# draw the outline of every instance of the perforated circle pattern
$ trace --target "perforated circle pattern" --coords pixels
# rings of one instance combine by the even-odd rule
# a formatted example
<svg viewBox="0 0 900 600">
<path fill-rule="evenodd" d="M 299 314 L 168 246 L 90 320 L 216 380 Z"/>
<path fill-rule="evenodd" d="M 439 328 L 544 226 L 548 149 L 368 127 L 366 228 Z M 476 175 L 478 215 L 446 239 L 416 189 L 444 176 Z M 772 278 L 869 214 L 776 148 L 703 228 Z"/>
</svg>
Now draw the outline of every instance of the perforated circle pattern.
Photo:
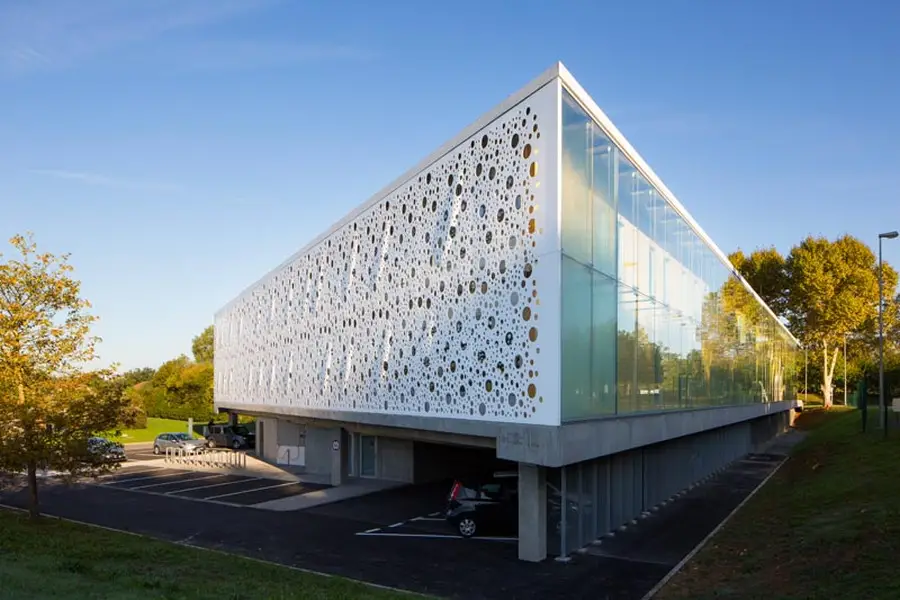
<svg viewBox="0 0 900 600">
<path fill-rule="evenodd" d="M 232 303 L 216 319 L 216 399 L 221 402 L 270 404 L 337 410 L 401 413 L 514 421 L 528 420 L 543 400 L 537 381 L 536 355 L 540 352 L 540 297 L 534 275 L 536 238 L 542 234 L 535 223 L 541 139 L 540 120 L 526 102 L 505 114 Z"/>
</svg>

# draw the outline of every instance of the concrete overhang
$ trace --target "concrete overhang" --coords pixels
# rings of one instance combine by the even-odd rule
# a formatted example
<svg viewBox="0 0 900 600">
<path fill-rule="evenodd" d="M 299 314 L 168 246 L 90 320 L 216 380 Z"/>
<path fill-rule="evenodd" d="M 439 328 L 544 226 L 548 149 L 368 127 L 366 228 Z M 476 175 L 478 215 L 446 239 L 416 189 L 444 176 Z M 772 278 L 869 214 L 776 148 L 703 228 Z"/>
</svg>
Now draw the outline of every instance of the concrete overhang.
<svg viewBox="0 0 900 600">
<path fill-rule="evenodd" d="M 565 424 L 559 427 L 516 425 L 504 425 L 497 439 L 497 456 L 501 459 L 553 467 L 557 467 L 605 456 L 770 415 L 791 410 L 795 403 L 786 401 L 782 402 L 737 406 L 668 411 L 611 417 Z"/>
<path fill-rule="evenodd" d="M 544 466 L 557 467 L 618 453 L 790 410 L 795 406 L 792 401 L 734 406 L 665 411 L 608 417 L 565 424 L 561 426 L 522 425 L 450 418 L 327 410 L 254 404 L 217 404 L 215 408 L 260 417 L 278 417 L 312 426 L 327 427 L 341 426 L 355 432 L 434 443 L 481 447 L 496 447 L 497 458 Z"/>
<path fill-rule="evenodd" d="M 503 424 L 482 421 L 436 417 L 311 409 L 298 407 L 252 404 L 216 404 L 216 410 L 225 410 L 258 417 L 277 417 L 315 427 L 327 428 L 340 426 L 354 432 L 432 443 L 494 448 Z"/>
</svg>

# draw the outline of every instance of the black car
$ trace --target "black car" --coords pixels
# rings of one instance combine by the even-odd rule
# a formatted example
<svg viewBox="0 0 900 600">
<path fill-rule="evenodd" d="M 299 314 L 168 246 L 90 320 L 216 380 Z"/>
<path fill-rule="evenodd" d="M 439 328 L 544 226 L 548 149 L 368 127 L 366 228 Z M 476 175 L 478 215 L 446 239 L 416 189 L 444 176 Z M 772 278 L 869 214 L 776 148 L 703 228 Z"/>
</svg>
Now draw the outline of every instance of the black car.
<svg viewBox="0 0 900 600">
<path fill-rule="evenodd" d="M 471 537 L 481 532 L 505 533 L 516 534 L 518 523 L 518 478 L 516 473 L 496 473 L 489 477 L 455 481 L 448 496 L 446 518 L 463 537 Z"/>
<path fill-rule="evenodd" d="M 462 537 L 470 537 L 486 531 L 514 535 L 518 534 L 518 472 L 496 472 L 489 476 L 457 479 L 454 483 L 448 496 L 446 518 Z M 546 483 L 548 520 L 559 530 L 561 522 L 562 493 L 556 486 Z M 578 502 L 570 497 L 566 503 L 569 518 L 577 518 Z"/>
</svg>

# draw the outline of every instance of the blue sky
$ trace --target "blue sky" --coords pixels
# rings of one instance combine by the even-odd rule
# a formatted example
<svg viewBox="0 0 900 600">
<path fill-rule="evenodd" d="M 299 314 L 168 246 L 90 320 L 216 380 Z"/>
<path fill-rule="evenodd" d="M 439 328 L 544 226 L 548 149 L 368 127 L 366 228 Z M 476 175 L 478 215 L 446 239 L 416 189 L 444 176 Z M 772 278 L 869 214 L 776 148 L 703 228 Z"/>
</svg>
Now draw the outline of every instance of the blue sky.
<svg viewBox="0 0 900 600">
<path fill-rule="evenodd" d="M 900 3 L 824 0 L 671 0 L 620 2 L 314 2 L 263 0 L 0 0 L 0 237 L 32 229 L 42 249 L 69 253 L 98 316 L 102 358 L 126 368 L 157 364 L 190 348 L 191 338 L 211 322 L 215 310 L 316 235 L 557 60 L 562 60 L 723 250 L 774 245 L 784 252 L 807 234 L 837 236 L 847 232 L 872 242 L 880 231 L 900 228 L 900 36 Z M 885 244 L 885 259 L 900 267 L 899 240 Z"/>
</svg>

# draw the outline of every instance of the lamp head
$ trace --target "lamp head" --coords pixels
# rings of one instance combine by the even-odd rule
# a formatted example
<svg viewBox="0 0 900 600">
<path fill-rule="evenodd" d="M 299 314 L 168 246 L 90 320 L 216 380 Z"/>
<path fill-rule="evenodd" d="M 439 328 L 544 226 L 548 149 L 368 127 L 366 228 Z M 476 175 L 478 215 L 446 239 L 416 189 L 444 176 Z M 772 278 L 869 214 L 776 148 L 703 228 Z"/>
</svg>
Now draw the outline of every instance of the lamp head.
<svg viewBox="0 0 900 600">
<path fill-rule="evenodd" d="M 879 238 L 890 239 L 892 239 L 897 238 L 900 233 L 897 232 L 899 231 L 890 231 L 892 232 L 888 232 L 879 234 Z"/>
</svg>

